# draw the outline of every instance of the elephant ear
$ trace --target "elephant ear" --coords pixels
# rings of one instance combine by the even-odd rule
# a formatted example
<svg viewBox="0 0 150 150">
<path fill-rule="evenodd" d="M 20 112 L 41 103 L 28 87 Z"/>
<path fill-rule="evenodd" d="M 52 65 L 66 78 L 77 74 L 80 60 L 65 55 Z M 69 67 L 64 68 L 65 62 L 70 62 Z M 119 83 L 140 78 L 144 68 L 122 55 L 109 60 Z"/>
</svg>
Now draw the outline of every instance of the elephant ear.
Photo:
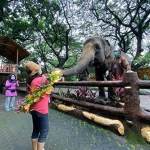
<svg viewBox="0 0 150 150">
<path fill-rule="evenodd" d="M 106 58 L 110 57 L 112 52 L 111 50 L 111 46 L 108 40 L 105 40 L 105 50 L 104 48 L 105 58 Z"/>
</svg>

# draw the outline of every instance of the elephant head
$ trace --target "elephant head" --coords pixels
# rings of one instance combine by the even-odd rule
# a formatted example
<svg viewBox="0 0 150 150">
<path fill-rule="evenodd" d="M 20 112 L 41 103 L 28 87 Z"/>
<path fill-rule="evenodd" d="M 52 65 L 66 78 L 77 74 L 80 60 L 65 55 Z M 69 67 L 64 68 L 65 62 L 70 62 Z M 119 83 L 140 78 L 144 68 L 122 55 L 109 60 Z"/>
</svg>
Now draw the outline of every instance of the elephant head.
<svg viewBox="0 0 150 150">
<path fill-rule="evenodd" d="M 80 73 L 81 72 L 87 68 L 89 66 L 100 66 L 98 67 L 103 68 L 103 72 L 102 70 L 100 70 L 104 73 L 110 66 L 113 59 L 113 55 L 111 51 L 111 47 L 108 41 L 104 39 L 99 36 L 94 36 L 88 39 L 84 42 L 82 50 L 82 55 L 81 53 L 80 59 L 76 66 L 68 70 L 63 70 L 63 74 L 64 76 L 68 76 Z"/>
</svg>

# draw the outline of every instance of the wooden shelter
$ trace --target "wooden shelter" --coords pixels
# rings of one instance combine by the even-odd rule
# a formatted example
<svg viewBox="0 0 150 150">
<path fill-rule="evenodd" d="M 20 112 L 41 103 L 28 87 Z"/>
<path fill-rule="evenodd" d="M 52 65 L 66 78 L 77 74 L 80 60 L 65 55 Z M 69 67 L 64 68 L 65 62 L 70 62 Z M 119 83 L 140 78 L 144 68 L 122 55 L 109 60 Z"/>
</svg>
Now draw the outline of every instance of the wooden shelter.
<svg viewBox="0 0 150 150">
<path fill-rule="evenodd" d="M 20 45 L 10 38 L 5 36 L 0 36 L 0 55 L 8 59 L 9 60 L 13 61 L 12 62 L 11 64 L 1 63 L 0 64 L 0 84 L 1 84 L 5 81 L 7 76 L 12 73 L 16 75 L 17 78 L 18 66 L 18 62 L 29 56 L 30 53 L 26 50 L 21 47 Z"/>
</svg>

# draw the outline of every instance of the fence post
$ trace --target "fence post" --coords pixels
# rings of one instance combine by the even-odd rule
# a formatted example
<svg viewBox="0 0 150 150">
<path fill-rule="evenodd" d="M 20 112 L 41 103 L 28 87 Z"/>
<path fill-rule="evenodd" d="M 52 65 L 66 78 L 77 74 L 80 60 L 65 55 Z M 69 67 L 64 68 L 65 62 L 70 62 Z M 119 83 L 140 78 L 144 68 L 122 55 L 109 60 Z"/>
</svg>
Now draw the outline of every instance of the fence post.
<svg viewBox="0 0 150 150">
<path fill-rule="evenodd" d="M 125 98 L 125 103 L 124 108 L 126 116 L 125 116 L 127 120 L 126 121 L 130 122 L 132 126 L 130 126 L 134 129 L 132 130 L 138 129 L 139 131 L 140 127 L 140 122 L 137 114 L 139 113 L 140 109 L 140 103 L 139 90 L 139 86 L 138 84 L 139 80 L 136 72 L 132 72 L 128 73 L 125 73 L 124 76 L 123 81 L 124 85 L 128 85 L 129 86 L 125 86 L 125 92 L 124 90 Z"/>
</svg>

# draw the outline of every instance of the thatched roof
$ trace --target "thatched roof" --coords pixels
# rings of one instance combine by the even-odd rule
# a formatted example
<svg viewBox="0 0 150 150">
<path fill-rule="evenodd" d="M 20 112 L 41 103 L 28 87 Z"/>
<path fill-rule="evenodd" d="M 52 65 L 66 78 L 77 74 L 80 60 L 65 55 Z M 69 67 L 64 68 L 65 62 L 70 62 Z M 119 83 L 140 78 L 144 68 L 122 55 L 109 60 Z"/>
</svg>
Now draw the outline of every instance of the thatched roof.
<svg viewBox="0 0 150 150">
<path fill-rule="evenodd" d="M 24 49 L 18 44 L 14 41 L 8 37 L 4 36 L 0 36 L 0 55 L 7 58 L 8 59 L 14 62 L 15 64 L 17 60 L 17 48 L 18 50 L 18 62 L 25 58 L 29 56 L 30 53 L 26 50 Z"/>
</svg>

